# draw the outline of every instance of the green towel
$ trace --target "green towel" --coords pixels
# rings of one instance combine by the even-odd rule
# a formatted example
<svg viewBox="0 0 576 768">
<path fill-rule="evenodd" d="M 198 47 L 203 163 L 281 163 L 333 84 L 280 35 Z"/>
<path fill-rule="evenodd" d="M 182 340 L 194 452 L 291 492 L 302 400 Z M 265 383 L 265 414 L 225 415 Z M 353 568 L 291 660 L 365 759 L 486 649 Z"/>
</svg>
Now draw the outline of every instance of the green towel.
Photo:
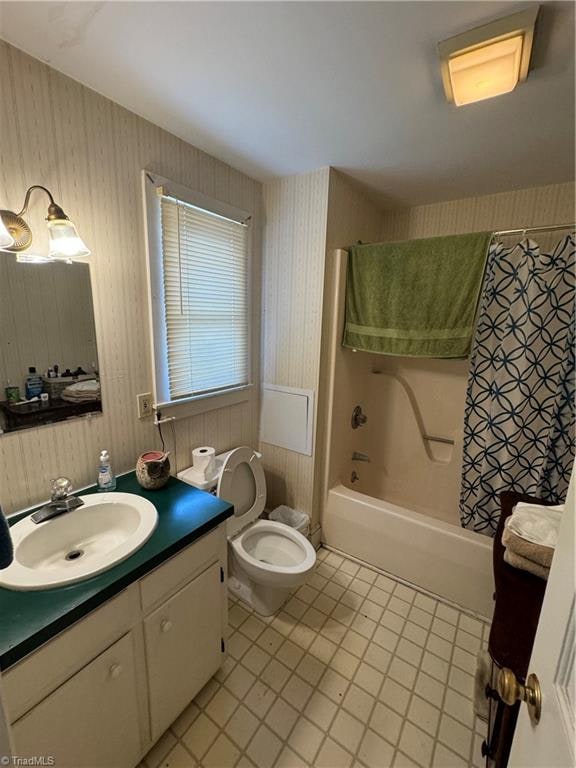
<svg viewBox="0 0 576 768">
<path fill-rule="evenodd" d="M 358 245 L 351 248 L 348 261 L 346 304 L 346 320 L 343 345 L 368 352 L 391 355 L 444 358 L 464 358 L 470 353 L 476 309 L 482 284 L 490 233 L 469 234 L 372 245 Z"/>
</svg>

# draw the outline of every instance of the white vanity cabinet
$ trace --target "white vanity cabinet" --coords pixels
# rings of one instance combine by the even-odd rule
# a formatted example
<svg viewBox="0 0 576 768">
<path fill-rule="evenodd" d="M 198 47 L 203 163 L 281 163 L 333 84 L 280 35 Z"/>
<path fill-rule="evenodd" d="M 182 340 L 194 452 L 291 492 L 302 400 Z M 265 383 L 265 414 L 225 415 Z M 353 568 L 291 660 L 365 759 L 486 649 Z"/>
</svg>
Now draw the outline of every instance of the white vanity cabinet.
<svg viewBox="0 0 576 768">
<path fill-rule="evenodd" d="M 56 766 L 131 766 L 137 764 L 141 754 L 142 742 L 139 724 L 137 674 L 132 633 L 128 633 L 23 716 L 13 726 L 13 740 L 17 756 L 53 756 Z"/>
<path fill-rule="evenodd" d="M 227 540 L 223 523 L 12 667 L 3 676 L 5 702 L 10 722 L 14 754 L 18 756 L 54 756 L 57 768 L 128 768 L 135 765 L 218 669 L 224 660 L 227 619 L 226 576 Z"/>
<path fill-rule="evenodd" d="M 220 666 L 222 654 L 222 635 L 220 621 L 220 565 L 215 563 L 145 619 L 144 627 L 150 698 L 150 715 L 153 740 L 157 739 L 169 726 Z"/>
</svg>

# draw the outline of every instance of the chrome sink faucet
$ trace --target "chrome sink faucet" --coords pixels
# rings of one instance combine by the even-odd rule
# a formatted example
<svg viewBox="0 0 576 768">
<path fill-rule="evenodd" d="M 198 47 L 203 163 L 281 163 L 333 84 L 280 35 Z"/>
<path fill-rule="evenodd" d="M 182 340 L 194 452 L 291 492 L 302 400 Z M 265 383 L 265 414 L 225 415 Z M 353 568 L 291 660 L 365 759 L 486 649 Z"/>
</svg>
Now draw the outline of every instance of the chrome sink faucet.
<svg viewBox="0 0 576 768">
<path fill-rule="evenodd" d="M 81 499 L 71 493 L 73 488 L 72 483 L 67 477 L 59 477 L 51 482 L 51 501 L 32 515 L 31 520 L 37 524 L 51 519 L 64 513 L 72 511 L 85 504 Z"/>
</svg>

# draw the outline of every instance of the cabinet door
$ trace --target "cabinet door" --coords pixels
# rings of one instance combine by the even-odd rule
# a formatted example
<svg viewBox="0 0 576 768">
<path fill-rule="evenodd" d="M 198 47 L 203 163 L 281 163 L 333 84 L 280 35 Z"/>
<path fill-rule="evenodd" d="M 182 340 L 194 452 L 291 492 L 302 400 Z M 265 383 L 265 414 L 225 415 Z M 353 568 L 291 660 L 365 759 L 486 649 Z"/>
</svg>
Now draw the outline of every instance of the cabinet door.
<svg viewBox="0 0 576 768">
<path fill-rule="evenodd" d="M 138 712 L 135 658 L 131 633 L 128 633 L 52 693 L 12 725 L 14 753 L 19 756 L 52 756 L 57 768 L 127 768 L 137 764 L 141 753 L 141 736 Z"/>
<path fill-rule="evenodd" d="M 157 739 L 174 720 L 218 669 L 223 660 L 222 647 L 221 604 L 223 597 L 219 563 L 215 563 L 177 593 L 149 616 L 144 623 L 149 686 L 152 735 L 153 739 Z"/>
</svg>

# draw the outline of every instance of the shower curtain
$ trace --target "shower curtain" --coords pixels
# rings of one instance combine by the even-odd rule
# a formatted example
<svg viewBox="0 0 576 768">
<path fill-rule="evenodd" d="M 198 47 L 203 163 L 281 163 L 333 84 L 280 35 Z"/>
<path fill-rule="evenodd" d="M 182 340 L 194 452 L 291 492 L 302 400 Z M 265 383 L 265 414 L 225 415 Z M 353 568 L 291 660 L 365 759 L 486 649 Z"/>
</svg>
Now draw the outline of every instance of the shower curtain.
<svg viewBox="0 0 576 768">
<path fill-rule="evenodd" d="M 570 235 L 561 240 L 551 253 L 541 253 L 538 243 L 527 239 L 511 248 L 495 243 L 489 252 L 476 332 L 471 355 L 464 421 L 464 442 L 460 507 L 461 522 L 464 527 L 494 537 L 500 513 L 499 495 L 504 489 L 532 494 L 554 503 L 561 503 L 566 495 L 574 454 L 575 397 L 574 322 L 575 296 L 574 279 L 575 239 Z"/>
</svg>

